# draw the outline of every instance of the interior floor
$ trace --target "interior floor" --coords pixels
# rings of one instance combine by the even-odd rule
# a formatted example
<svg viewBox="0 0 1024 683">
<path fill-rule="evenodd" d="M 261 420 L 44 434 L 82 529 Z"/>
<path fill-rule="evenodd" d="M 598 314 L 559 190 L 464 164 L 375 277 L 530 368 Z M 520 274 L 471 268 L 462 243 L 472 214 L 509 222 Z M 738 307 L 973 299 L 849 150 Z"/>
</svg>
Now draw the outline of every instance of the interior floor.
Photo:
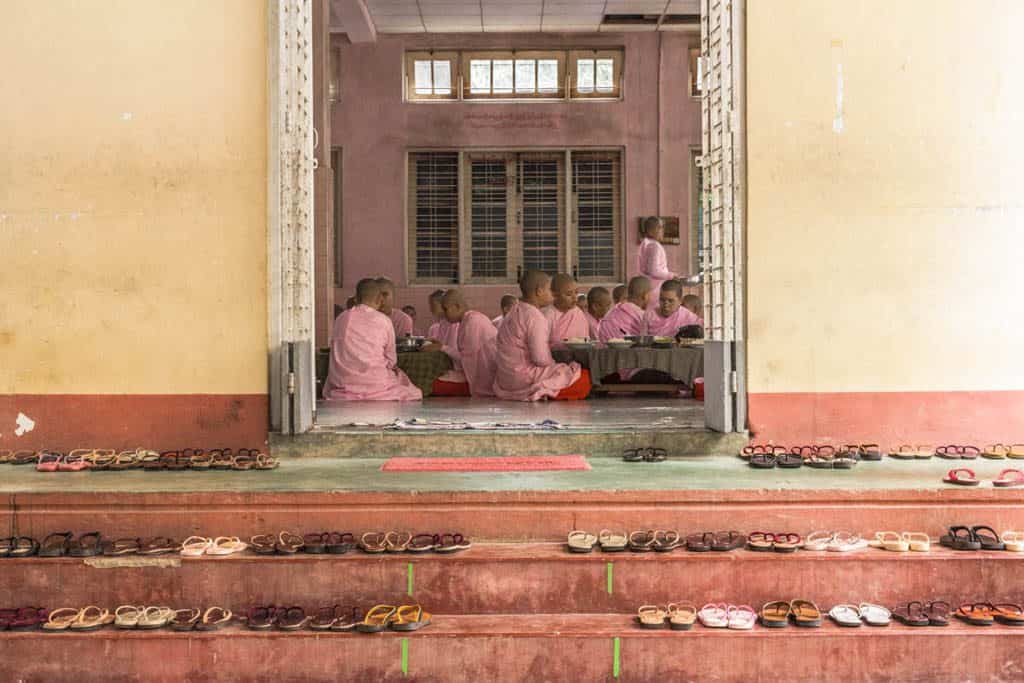
<svg viewBox="0 0 1024 683">
<path fill-rule="evenodd" d="M 132 470 L 120 472 L 40 473 L 26 466 L 3 466 L 0 493 L 149 492 L 449 492 L 683 490 L 755 490 L 774 491 L 818 489 L 956 490 L 965 488 L 944 484 L 943 475 L 957 463 L 935 458 L 928 461 L 886 461 L 862 463 L 852 470 L 824 470 L 805 468 L 790 470 L 756 470 L 733 455 L 671 459 L 661 463 L 629 463 L 610 457 L 589 458 L 590 471 L 504 472 L 459 473 L 455 472 L 381 472 L 385 458 L 286 458 L 279 469 L 271 471 L 149 472 Z M 1008 464 L 998 461 L 973 461 L 968 465 L 985 481 L 993 479 Z M 1018 492 L 1011 490 L 1001 493 L 987 484 L 973 490 L 980 494 L 1011 496 L 1006 500 L 1019 500 Z"/>
<path fill-rule="evenodd" d="M 419 419 L 434 422 L 458 422 L 524 424 L 553 420 L 565 427 L 578 430 L 620 428 L 681 429 L 704 429 L 704 406 L 702 402 L 684 398 L 646 397 L 620 397 L 616 396 L 578 401 L 554 401 L 526 402 L 473 398 L 428 398 L 420 402 L 370 401 L 361 402 L 319 401 L 317 406 L 316 427 L 322 429 L 384 426 L 399 420 Z"/>
</svg>

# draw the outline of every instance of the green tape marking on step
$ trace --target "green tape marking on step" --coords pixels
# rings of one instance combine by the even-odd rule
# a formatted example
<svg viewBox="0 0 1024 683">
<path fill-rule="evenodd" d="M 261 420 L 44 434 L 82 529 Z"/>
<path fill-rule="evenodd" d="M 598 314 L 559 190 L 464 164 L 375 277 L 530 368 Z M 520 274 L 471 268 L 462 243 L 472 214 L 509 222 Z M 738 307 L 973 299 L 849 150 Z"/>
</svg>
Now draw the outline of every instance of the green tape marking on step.
<svg viewBox="0 0 1024 683">
<path fill-rule="evenodd" d="M 407 595 L 411 597 L 414 592 L 414 567 L 412 562 L 408 563 L 407 576 Z"/>
<path fill-rule="evenodd" d="M 613 592 L 613 562 L 607 562 L 606 573 L 606 589 L 608 594 L 611 595 Z"/>
<path fill-rule="evenodd" d="M 621 669 L 620 662 L 620 640 L 618 636 L 613 639 L 613 678 L 619 678 Z"/>
<path fill-rule="evenodd" d="M 408 638 L 401 638 L 401 669 L 404 677 L 408 675 L 409 646 Z"/>
</svg>

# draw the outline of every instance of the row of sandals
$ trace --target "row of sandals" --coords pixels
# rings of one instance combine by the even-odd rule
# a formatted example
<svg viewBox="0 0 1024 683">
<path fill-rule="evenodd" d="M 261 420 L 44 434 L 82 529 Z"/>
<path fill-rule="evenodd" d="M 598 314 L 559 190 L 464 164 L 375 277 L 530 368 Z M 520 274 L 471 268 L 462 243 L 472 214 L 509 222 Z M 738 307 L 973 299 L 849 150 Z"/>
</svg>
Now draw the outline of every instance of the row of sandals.
<svg viewBox="0 0 1024 683">
<path fill-rule="evenodd" d="M 376 605 L 361 616 L 357 608 L 337 605 L 323 607 L 308 615 L 303 607 L 260 606 L 249 609 L 245 615 L 236 615 L 230 610 L 221 607 L 174 609 L 164 606 L 145 606 L 123 605 L 113 611 L 95 606 L 80 608 L 62 608 L 51 611 L 36 607 L 0 609 L 0 630 L 22 631 L 40 629 L 50 632 L 69 631 L 88 632 L 111 626 L 121 629 L 152 630 L 166 628 L 177 631 L 213 631 L 238 620 L 251 630 L 295 631 L 307 628 L 318 631 L 357 631 L 371 633 L 386 631 L 415 631 L 430 624 L 433 616 L 419 605 Z"/>
<path fill-rule="evenodd" d="M 120 451 L 110 449 L 76 449 L 66 453 L 54 450 L 0 451 L 0 464 L 26 465 L 33 464 L 38 472 L 64 472 L 142 470 L 227 470 L 240 471 L 276 469 L 280 464 L 277 459 L 256 449 L 241 448 L 236 452 L 229 448 L 206 450 L 191 448 L 161 452 L 140 448 Z"/>
<path fill-rule="evenodd" d="M 639 530 L 628 533 L 604 529 L 596 535 L 579 529 L 568 533 L 566 546 L 568 551 L 574 553 L 589 553 L 598 548 L 604 552 L 669 552 L 682 548 L 695 552 L 717 551 L 724 552 L 745 548 L 757 552 L 793 553 L 798 550 L 811 551 L 849 552 L 871 548 L 875 548 L 895 552 L 928 552 L 933 542 L 930 536 L 923 532 L 905 531 L 880 531 L 870 540 L 854 532 L 825 530 L 812 532 L 805 537 L 793 532 L 768 532 L 758 531 L 746 534 L 735 531 L 707 531 L 690 534 L 684 539 L 676 530 Z M 1024 552 L 1024 531 L 1006 531 L 1001 536 L 988 525 L 950 526 L 947 533 L 939 538 L 940 545 L 957 550 L 1003 550 L 1013 552 Z"/>
<path fill-rule="evenodd" d="M 806 445 L 789 448 L 780 445 L 761 444 L 744 447 L 738 457 L 748 461 L 751 467 L 762 469 L 810 467 L 824 469 L 851 469 L 860 461 L 882 461 L 882 452 L 878 444 L 853 444 L 836 447 L 829 445 Z M 926 460 L 935 457 L 952 460 L 985 458 L 992 459 L 1024 459 L 1024 444 L 994 444 L 983 449 L 969 445 L 947 445 L 938 447 L 922 445 L 902 445 L 888 451 L 888 457 L 901 460 Z"/>
<path fill-rule="evenodd" d="M 277 534 L 262 534 L 251 537 L 247 543 L 236 537 L 214 537 L 190 536 L 182 542 L 166 537 L 105 539 L 100 532 L 89 532 L 76 536 L 71 532 L 60 532 L 47 535 L 42 542 L 28 536 L 0 538 L 0 558 L 43 557 L 77 557 L 139 555 L 161 555 L 177 553 L 187 557 L 232 555 L 248 550 L 260 555 L 293 555 L 300 552 L 312 554 L 343 554 L 357 548 L 368 554 L 393 553 L 434 553 L 448 554 L 471 549 L 471 540 L 459 533 L 428 533 L 415 534 L 400 531 L 366 532 L 357 539 L 351 532 L 313 532 L 303 536 L 283 531 Z"/>
<path fill-rule="evenodd" d="M 783 628 L 791 624 L 798 627 L 818 628 L 823 624 L 823 613 L 813 601 L 799 599 L 790 601 L 774 601 L 766 603 L 757 613 L 748 605 L 735 605 L 724 603 L 710 603 L 699 609 L 688 603 L 670 604 L 666 607 L 645 604 L 638 609 L 635 622 L 640 628 L 657 629 L 690 630 L 698 620 L 704 627 L 752 630 L 758 621 L 765 628 Z M 998 622 L 1010 626 L 1024 626 L 1024 608 L 1017 604 L 984 602 L 963 604 L 954 612 L 950 604 L 944 601 L 913 601 L 890 610 L 883 606 L 870 603 L 836 605 L 829 610 L 828 616 L 836 625 L 844 627 L 858 627 L 863 624 L 878 627 L 888 626 L 893 618 L 908 626 L 948 626 L 951 615 L 971 625 L 987 626 Z"/>
</svg>

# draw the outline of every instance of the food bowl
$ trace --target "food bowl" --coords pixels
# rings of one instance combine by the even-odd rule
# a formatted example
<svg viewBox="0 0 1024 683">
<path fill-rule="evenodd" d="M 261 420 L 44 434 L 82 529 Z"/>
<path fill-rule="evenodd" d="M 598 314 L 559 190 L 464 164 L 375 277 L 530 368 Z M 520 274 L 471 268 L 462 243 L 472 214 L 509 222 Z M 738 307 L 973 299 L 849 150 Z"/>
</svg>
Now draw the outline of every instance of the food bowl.
<svg viewBox="0 0 1024 683">
<path fill-rule="evenodd" d="M 670 348 L 675 346 L 675 342 L 674 338 L 670 337 L 660 336 L 656 336 L 653 338 L 652 345 L 655 348 Z"/>
<path fill-rule="evenodd" d="M 588 350 L 594 347 L 594 341 L 588 338 L 575 337 L 564 340 L 566 347 L 572 350 Z"/>
<path fill-rule="evenodd" d="M 654 341 L 654 337 L 650 335 L 641 335 L 637 336 L 628 336 L 624 339 L 631 342 L 638 347 L 648 347 L 652 345 Z"/>
<path fill-rule="evenodd" d="M 606 342 L 606 345 L 611 348 L 618 349 L 622 349 L 631 348 L 634 344 L 633 340 L 628 339 L 618 338 L 616 339 L 611 339 Z"/>
<path fill-rule="evenodd" d="M 419 351 L 427 341 L 424 337 L 408 336 L 396 339 L 396 350 L 399 352 L 410 352 Z"/>
</svg>

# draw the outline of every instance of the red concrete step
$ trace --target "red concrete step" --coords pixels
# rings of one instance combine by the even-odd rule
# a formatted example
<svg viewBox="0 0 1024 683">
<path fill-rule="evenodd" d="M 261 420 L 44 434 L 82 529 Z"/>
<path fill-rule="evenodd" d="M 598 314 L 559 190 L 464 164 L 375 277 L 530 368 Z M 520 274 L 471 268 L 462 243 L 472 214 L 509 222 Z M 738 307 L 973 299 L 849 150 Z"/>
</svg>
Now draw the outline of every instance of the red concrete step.
<svg viewBox="0 0 1024 683">
<path fill-rule="evenodd" d="M 86 634 L 2 633 L 0 655 L 6 679 L 31 681 L 72 680 L 83 683 L 124 679 L 153 681 L 412 681 L 622 681 L 710 680 L 725 681 L 912 681 L 1017 680 L 1024 669 L 1024 630 L 1004 626 L 974 627 L 956 623 L 946 627 L 840 628 L 827 623 L 818 629 L 762 629 L 735 631 L 695 627 L 690 632 L 646 631 L 632 626 L 629 614 L 538 615 L 435 615 L 433 625 L 413 634 L 310 633 L 255 632 L 233 627 L 210 633 L 103 630 Z"/>
<path fill-rule="evenodd" d="M 645 603 L 742 601 L 757 607 L 771 600 L 811 597 L 825 608 L 842 603 L 874 602 L 891 606 L 915 599 L 945 599 L 953 605 L 976 600 L 1024 602 L 1024 585 L 1018 579 L 1024 569 L 1024 554 L 1005 552 L 959 552 L 935 546 L 929 553 L 897 553 L 876 549 L 847 553 L 797 551 L 789 555 L 738 550 L 729 552 L 613 553 L 571 554 L 560 544 L 481 544 L 456 555 L 369 554 L 266 556 L 247 554 L 218 558 L 155 557 L 33 558 L 0 560 L 0 605 L 37 604 L 53 607 L 80 604 L 221 605 L 240 612 L 255 604 L 299 604 L 311 610 L 320 605 L 345 604 L 364 606 L 414 599 L 434 610 L 450 614 L 630 612 Z"/>
<path fill-rule="evenodd" d="M 0 526 L 38 537 L 55 530 L 100 530 L 111 536 L 168 535 L 181 538 L 193 534 L 246 536 L 285 529 L 299 531 L 328 530 L 351 531 L 401 529 L 436 532 L 458 531 L 477 540 L 518 541 L 561 541 L 569 530 L 672 528 L 687 532 L 712 529 L 791 531 L 802 533 L 817 529 L 847 529 L 865 534 L 881 530 L 924 531 L 936 537 L 950 524 L 989 524 L 999 531 L 1024 528 L 1024 490 L 976 489 L 875 489 L 530 491 L 469 492 L 295 492 L 85 493 L 75 492 L 10 494 L 8 508 L 0 512 Z"/>
</svg>

